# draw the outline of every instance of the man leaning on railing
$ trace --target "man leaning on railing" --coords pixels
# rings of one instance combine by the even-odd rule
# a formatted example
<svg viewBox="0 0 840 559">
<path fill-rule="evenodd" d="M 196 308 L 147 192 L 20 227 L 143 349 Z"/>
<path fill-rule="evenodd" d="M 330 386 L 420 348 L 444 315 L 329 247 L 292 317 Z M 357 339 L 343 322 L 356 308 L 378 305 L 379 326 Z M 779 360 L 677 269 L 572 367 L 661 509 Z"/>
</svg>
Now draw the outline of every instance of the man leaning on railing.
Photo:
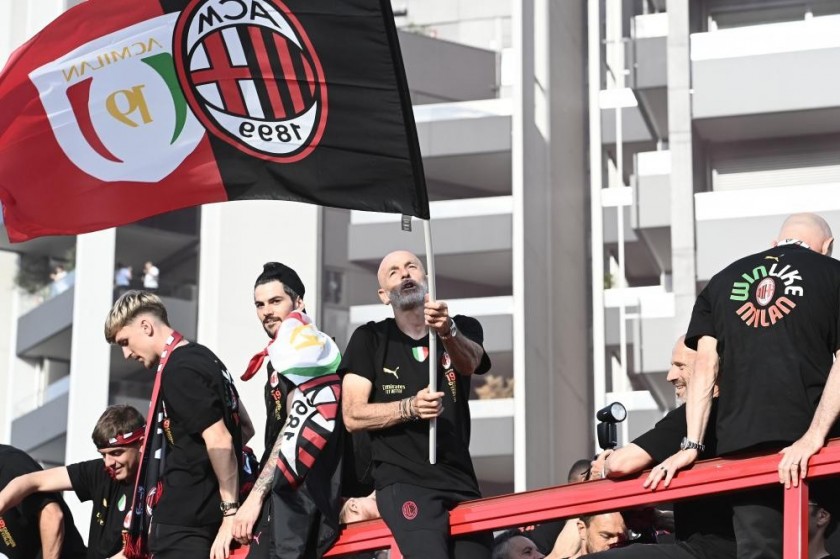
<svg viewBox="0 0 840 559">
<path fill-rule="evenodd" d="M 685 343 L 698 351 L 695 370 L 689 379 L 686 404 L 687 436 L 680 450 L 654 468 L 648 480 L 654 490 L 661 480 L 667 486 L 677 471 L 695 463 L 703 449 L 720 363 L 725 370 L 720 376 L 720 395 L 716 420 L 718 452 L 722 455 L 785 446 L 778 468 L 779 480 L 789 489 L 807 475 L 808 460 L 823 446 L 840 408 L 840 360 L 833 360 L 840 350 L 840 262 L 830 257 L 833 239 L 829 225 L 815 214 L 793 214 L 786 219 L 771 249 L 739 259 L 714 276 L 696 300 Z M 783 498 L 778 487 L 769 487 L 733 494 L 731 501 L 738 559 L 781 559 L 782 553 Z"/>
</svg>

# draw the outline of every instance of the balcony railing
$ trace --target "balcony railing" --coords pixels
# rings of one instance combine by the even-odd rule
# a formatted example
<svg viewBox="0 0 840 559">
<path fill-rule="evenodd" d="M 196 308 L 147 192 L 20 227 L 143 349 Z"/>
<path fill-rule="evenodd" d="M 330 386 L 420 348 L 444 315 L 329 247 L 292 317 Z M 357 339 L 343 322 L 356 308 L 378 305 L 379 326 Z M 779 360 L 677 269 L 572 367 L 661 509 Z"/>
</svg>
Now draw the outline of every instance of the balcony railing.
<svg viewBox="0 0 840 559">
<path fill-rule="evenodd" d="M 450 512 L 451 532 L 454 536 L 518 526 L 523 526 L 559 519 L 693 498 L 713 493 L 728 492 L 778 484 L 778 454 L 772 452 L 741 459 L 719 459 L 702 462 L 676 476 L 668 489 L 650 491 L 641 486 L 648 472 L 634 478 L 620 481 L 602 480 L 562 486 L 468 502 L 458 506 Z M 784 559 L 806 559 L 808 555 L 808 482 L 784 491 Z M 348 525 L 326 556 L 335 557 L 366 551 L 390 549 L 390 559 L 401 559 L 401 555 L 388 529 L 381 519 Z M 840 440 L 834 440 L 809 461 L 808 480 L 840 474 Z"/>
</svg>

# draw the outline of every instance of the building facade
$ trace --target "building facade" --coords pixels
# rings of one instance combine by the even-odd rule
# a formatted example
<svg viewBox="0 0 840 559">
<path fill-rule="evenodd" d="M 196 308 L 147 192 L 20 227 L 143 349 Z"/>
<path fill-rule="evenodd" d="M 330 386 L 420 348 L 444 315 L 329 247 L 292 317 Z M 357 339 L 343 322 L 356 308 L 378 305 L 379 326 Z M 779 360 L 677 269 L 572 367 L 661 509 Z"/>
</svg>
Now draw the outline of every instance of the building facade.
<svg viewBox="0 0 840 559">
<path fill-rule="evenodd" d="M 734 258 L 767 246 L 787 212 L 819 211 L 840 231 L 840 78 L 830 70 L 840 63 L 840 7 L 835 1 L 603 0 L 543 2 L 532 0 L 393 0 L 429 189 L 438 294 L 455 312 L 475 316 L 483 323 L 493 376 L 474 380 L 472 453 L 486 495 L 562 484 L 571 463 L 594 453 L 594 409 L 621 400 L 631 412 L 620 432 L 623 441 L 644 430 L 676 403 L 665 379 L 672 342 L 685 330 L 696 293 L 716 271 Z M 0 240 L 0 441 L 21 447 L 46 464 L 60 464 L 94 457 L 88 433 L 107 404 L 127 401 L 145 410 L 153 378 L 103 341 L 102 324 L 115 295 L 114 273 L 118 263 L 132 265 L 136 287 L 145 261 L 153 261 L 161 270 L 160 289 L 176 329 L 215 350 L 235 375 L 266 341 L 253 312 L 252 285 L 264 262 L 277 259 L 297 268 L 307 287 L 307 309 L 343 348 L 355 327 L 390 314 L 376 297 L 376 266 L 386 252 L 404 247 L 426 257 L 421 223 L 414 219 L 412 233 L 401 231 L 400 217 L 263 201 L 207 206 L 154 217 L 132 225 L 76 237 L 50 237 L 13 245 Z M 65 9 L 75 0 L 16 0 L 0 5 L 0 60 Z M 260 381 L 238 385 L 258 427 L 263 421 Z M 48 282 L 49 268 L 62 263 L 71 271 L 60 286 Z"/>
</svg>

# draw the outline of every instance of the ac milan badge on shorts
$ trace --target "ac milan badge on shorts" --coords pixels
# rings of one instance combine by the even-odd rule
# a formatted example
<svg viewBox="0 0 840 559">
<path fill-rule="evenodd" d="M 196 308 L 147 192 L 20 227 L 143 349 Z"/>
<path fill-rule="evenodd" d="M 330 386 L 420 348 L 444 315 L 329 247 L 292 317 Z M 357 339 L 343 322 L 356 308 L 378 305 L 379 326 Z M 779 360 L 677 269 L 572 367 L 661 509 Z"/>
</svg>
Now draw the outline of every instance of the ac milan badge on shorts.
<svg viewBox="0 0 840 559">
<path fill-rule="evenodd" d="M 419 510 L 415 502 L 411 501 L 406 501 L 402 506 L 402 513 L 404 517 L 408 520 L 412 520 L 416 518 L 418 514 Z"/>
</svg>

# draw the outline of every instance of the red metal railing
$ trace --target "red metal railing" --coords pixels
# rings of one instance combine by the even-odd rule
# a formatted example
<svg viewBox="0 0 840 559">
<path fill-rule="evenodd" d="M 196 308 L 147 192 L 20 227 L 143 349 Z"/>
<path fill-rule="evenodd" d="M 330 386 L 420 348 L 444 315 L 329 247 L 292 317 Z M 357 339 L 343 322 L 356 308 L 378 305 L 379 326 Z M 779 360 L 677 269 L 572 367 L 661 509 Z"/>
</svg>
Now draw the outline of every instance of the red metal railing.
<svg viewBox="0 0 840 559">
<path fill-rule="evenodd" d="M 777 467 L 780 458 L 775 452 L 736 459 L 718 459 L 698 463 L 690 469 L 679 473 L 668 488 L 651 491 L 641 487 L 647 472 L 637 477 L 619 481 L 601 480 L 544 489 L 484 499 L 463 503 L 450 512 L 451 534 L 456 535 L 520 526 L 564 518 L 673 501 L 715 493 L 741 490 L 778 483 Z M 808 559 L 808 487 L 806 482 L 784 492 L 784 559 Z M 391 559 L 402 559 L 399 551 L 383 521 L 375 520 L 348 525 L 326 556 L 333 557 L 370 550 L 391 549 Z M 809 461 L 808 480 L 840 474 L 840 438 L 832 441 Z"/>
</svg>

